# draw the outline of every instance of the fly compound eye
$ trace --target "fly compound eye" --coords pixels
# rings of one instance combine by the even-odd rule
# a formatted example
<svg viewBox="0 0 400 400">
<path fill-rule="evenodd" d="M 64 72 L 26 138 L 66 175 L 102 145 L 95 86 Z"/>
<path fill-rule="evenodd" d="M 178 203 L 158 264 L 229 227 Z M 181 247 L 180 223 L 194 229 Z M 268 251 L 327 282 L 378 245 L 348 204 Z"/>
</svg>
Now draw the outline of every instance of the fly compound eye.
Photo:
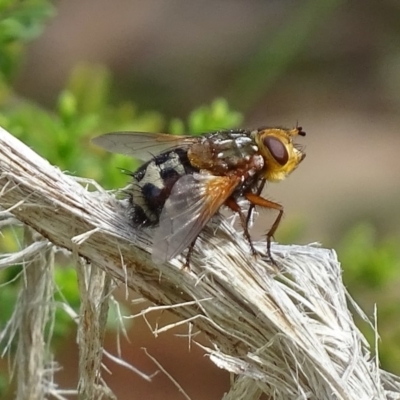
<svg viewBox="0 0 400 400">
<path fill-rule="evenodd" d="M 267 137 L 263 139 L 263 143 L 277 163 L 281 165 L 285 165 L 288 161 L 289 156 L 285 146 L 284 145 L 280 140 L 274 137 L 270 136 Z"/>
</svg>

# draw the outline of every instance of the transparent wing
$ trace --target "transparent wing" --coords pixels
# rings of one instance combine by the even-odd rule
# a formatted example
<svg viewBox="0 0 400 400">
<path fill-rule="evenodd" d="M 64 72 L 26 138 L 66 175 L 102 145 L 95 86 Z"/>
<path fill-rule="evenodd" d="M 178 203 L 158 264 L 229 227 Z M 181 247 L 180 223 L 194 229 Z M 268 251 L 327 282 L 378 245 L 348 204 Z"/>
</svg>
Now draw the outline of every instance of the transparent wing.
<svg viewBox="0 0 400 400">
<path fill-rule="evenodd" d="M 178 146 L 188 146 L 199 140 L 197 138 L 189 136 L 181 136 L 158 133 L 134 132 L 115 132 L 102 135 L 92 139 L 92 143 L 110 152 L 124 154 L 145 161 L 150 160 L 153 156 Z"/>
<path fill-rule="evenodd" d="M 206 173 L 196 173 L 192 175 L 186 175 L 180 178 L 175 184 L 170 195 L 165 204 L 160 217 L 160 225 L 156 232 L 154 239 L 152 258 L 154 262 L 164 262 L 173 258 L 179 254 L 190 245 L 210 219 L 218 210 L 232 193 L 240 182 L 240 178 L 233 176 L 216 176 Z"/>
</svg>

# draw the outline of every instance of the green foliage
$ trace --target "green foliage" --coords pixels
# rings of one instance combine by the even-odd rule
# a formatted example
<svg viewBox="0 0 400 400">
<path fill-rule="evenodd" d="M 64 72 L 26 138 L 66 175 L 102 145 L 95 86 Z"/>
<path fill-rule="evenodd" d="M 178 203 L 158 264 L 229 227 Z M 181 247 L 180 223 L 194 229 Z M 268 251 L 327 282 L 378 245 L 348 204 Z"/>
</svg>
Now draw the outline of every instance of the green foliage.
<svg viewBox="0 0 400 400">
<path fill-rule="evenodd" d="M 213 101 L 210 106 L 202 106 L 192 112 L 189 116 L 186 126 L 182 120 L 178 119 L 173 119 L 170 124 L 170 132 L 174 134 L 186 134 L 184 133 L 198 134 L 218 129 L 231 128 L 240 126 L 243 120 L 243 117 L 240 113 L 230 110 L 228 103 L 225 99 L 220 98 Z"/>
<path fill-rule="evenodd" d="M 76 271 L 74 268 L 67 266 L 60 266 L 55 269 L 55 275 L 54 277 L 56 286 L 59 290 L 55 293 L 54 298 L 57 304 L 67 303 L 70 307 L 78 313 L 80 304 L 80 298 L 77 286 L 77 276 Z M 57 308 L 55 316 L 56 322 L 53 328 L 53 337 L 57 340 L 64 338 L 75 328 L 75 324 L 71 322 L 71 317 L 61 308 Z"/>
<path fill-rule="evenodd" d="M 20 281 L 20 276 L 22 268 L 19 264 L 6 269 L 0 270 L 0 332 L 9 320 L 11 316 L 17 300 Z M 0 254 L 5 255 L 16 251 L 20 248 L 19 243 L 23 235 L 23 230 L 20 228 L 7 228 L 1 230 Z"/>
<path fill-rule="evenodd" d="M 2 395 L 6 392 L 9 387 L 9 383 L 7 377 L 5 375 L 1 375 L 0 373 L 0 395 Z"/>
<path fill-rule="evenodd" d="M 116 105 L 111 105 L 109 100 L 112 81 L 109 73 L 103 66 L 93 66 L 81 65 L 74 70 L 66 87 L 59 96 L 57 106 L 54 111 L 45 110 L 38 105 L 20 100 L 17 107 L 2 107 L 6 111 L 0 114 L 0 123 L 21 140 L 33 148 L 52 163 L 74 174 L 95 179 L 110 187 L 122 186 L 125 178 L 117 169 L 132 169 L 133 161 L 126 157 L 112 155 L 101 150 L 90 144 L 91 138 L 105 132 L 119 130 L 157 131 L 161 129 L 164 121 L 161 115 L 155 112 L 139 112 L 133 103 L 127 102 Z M 13 97 L 11 93 L 8 100 L 12 103 Z M 99 158 L 100 154 L 103 158 L 101 164 Z"/>
<path fill-rule="evenodd" d="M 371 289 L 377 289 L 382 288 L 397 277 L 400 277 L 400 258 L 399 237 L 391 236 L 382 238 L 378 238 L 377 233 L 373 226 L 367 223 L 361 223 L 353 228 L 344 236 L 343 241 L 339 247 L 340 259 L 345 267 L 344 272 L 344 278 L 349 285 L 356 286 L 360 286 Z"/>
<path fill-rule="evenodd" d="M 54 7 L 51 1 L 47 0 L 27 0 L 23 1 L 7 0 L 0 0 L 0 82 L 11 78 L 16 74 L 22 56 L 25 43 L 39 36 L 42 31 L 47 20 L 54 15 Z"/>
<path fill-rule="evenodd" d="M 400 358 L 400 321 L 398 314 L 400 307 L 400 299 L 398 295 L 398 288 L 400 284 L 400 235 L 391 235 L 384 237 L 379 237 L 376 230 L 371 224 L 361 223 L 350 230 L 344 237 L 338 248 L 338 254 L 343 266 L 344 280 L 351 294 L 372 319 L 374 306 L 377 305 L 378 311 L 378 328 L 382 342 L 379 356 L 382 363 L 385 367 L 395 373 L 400 373 L 400 368 L 398 362 Z M 373 348 L 375 341 L 375 335 L 365 323 L 359 320 L 361 328 Z"/>
<path fill-rule="evenodd" d="M 6 325 L 12 315 L 13 310 L 17 300 L 20 280 L 19 279 L 22 268 L 19 264 L 3 271 L 0 275 L 0 305 L 1 303 L 0 310 L 1 308 L 0 317 L 0 328 Z"/>
</svg>

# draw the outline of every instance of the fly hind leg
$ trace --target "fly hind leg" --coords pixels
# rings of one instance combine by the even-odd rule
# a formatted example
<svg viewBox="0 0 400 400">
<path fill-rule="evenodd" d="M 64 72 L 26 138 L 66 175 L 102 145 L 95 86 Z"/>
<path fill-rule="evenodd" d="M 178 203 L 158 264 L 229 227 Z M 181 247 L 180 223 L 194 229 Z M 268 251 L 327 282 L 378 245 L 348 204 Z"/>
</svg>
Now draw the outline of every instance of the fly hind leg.
<svg viewBox="0 0 400 400">
<path fill-rule="evenodd" d="M 182 270 L 185 270 L 190 271 L 190 263 L 193 252 L 197 238 L 199 237 L 197 236 L 191 243 L 188 249 L 185 262 L 182 267 Z"/>
</svg>

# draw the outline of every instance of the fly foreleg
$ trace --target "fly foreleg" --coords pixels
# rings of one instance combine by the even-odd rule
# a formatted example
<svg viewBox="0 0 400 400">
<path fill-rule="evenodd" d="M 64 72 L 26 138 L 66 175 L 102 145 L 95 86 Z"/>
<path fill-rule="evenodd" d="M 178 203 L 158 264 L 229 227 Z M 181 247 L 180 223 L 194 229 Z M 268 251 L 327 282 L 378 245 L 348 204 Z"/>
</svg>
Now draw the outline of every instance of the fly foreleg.
<svg viewBox="0 0 400 400">
<path fill-rule="evenodd" d="M 257 253 L 253 245 L 251 237 L 248 228 L 248 220 L 244 214 L 243 213 L 240 207 L 236 201 L 233 197 L 230 197 L 225 203 L 225 205 L 235 212 L 238 213 L 244 233 L 244 235 L 249 244 L 251 251 L 253 255 L 256 255 Z"/>
<path fill-rule="evenodd" d="M 246 199 L 253 205 L 267 208 L 273 209 L 278 211 L 278 215 L 269 231 L 267 233 L 267 252 L 269 257 L 271 261 L 275 266 L 277 265 L 271 254 L 271 239 L 274 235 L 281 221 L 283 214 L 283 206 L 279 204 L 266 199 L 256 194 L 250 192 L 245 194 Z"/>
</svg>

